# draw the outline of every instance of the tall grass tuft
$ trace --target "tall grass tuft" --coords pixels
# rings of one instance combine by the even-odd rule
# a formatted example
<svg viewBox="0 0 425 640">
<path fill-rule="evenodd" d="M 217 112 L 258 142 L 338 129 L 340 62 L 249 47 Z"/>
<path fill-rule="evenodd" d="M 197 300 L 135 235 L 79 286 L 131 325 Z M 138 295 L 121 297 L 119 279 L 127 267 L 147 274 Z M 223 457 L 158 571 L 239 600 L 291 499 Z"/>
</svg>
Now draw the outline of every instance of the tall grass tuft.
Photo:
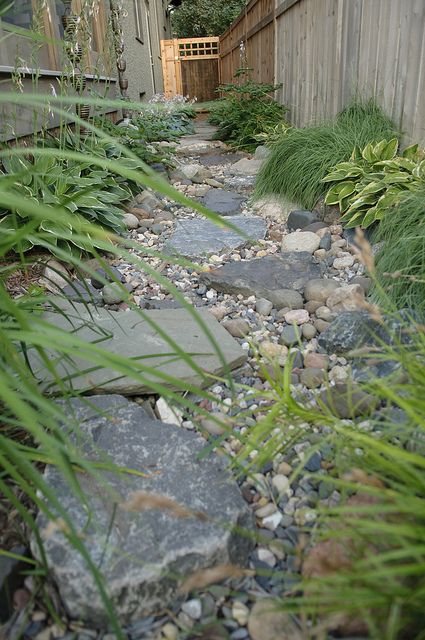
<svg viewBox="0 0 425 640">
<path fill-rule="evenodd" d="M 408 307 L 425 314 L 425 188 L 421 191 L 409 193 L 393 210 L 381 220 L 374 236 L 377 242 L 383 242 L 383 246 L 376 258 L 376 265 L 378 277 L 381 287 L 375 289 L 375 297 L 381 302 L 384 294 L 398 308 Z"/>
<path fill-rule="evenodd" d="M 326 193 L 326 185 L 320 182 L 335 164 L 347 160 L 356 146 L 363 147 L 370 142 L 398 136 L 395 125 L 372 99 L 365 102 L 354 102 L 346 107 L 334 120 L 299 129 L 293 129 L 287 132 L 278 143 L 274 145 L 271 155 L 264 165 L 257 179 L 255 194 L 257 198 L 273 194 L 277 194 L 308 209 L 313 209 L 322 194 Z"/>
</svg>

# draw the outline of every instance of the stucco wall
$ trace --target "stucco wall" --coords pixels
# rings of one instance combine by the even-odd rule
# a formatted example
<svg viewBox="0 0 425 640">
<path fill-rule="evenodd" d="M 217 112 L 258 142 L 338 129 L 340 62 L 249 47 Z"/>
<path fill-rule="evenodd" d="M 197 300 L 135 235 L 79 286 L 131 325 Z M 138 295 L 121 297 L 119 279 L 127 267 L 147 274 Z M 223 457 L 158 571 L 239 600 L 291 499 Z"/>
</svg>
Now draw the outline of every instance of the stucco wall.
<svg viewBox="0 0 425 640">
<path fill-rule="evenodd" d="M 166 12 L 168 0 L 124 0 L 125 14 L 123 21 L 123 31 L 125 46 L 124 57 L 127 63 L 127 69 L 126 74 L 129 82 L 128 91 L 129 96 L 132 101 L 147 101 L 155 93 L 163 93 L 163 84 L 160 43 L 160 39 L 166 39 L 170 37 L 170 22 Z"/>
</svg>

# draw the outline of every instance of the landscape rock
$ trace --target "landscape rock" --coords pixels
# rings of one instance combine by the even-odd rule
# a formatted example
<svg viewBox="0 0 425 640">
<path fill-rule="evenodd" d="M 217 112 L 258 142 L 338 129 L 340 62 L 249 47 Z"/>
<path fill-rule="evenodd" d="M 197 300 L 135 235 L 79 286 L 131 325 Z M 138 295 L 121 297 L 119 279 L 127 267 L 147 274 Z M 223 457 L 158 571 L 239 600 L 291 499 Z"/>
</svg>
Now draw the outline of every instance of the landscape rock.
<svg viewBox="0 0 425 640">
<path fill-rule="evenodd" d="M 270 301 L 264 298 L 261 298 L 256 301 L 256 303 L 255 307 L 257 312 L 261 315 L 268 316 L 272 310 L 273 308 L 273 302 Z"/>
<path fill-rule="evenodd" d="M 98 303 L 102 300 L 99 290 L 92 285 L 90 281 L 83 281 L 75 280 L 62 289 L 62 294 L 69 300 L 80 302 L 86 301 L 94 303 Z"/>
<path fill-rule="evenodd" d="M 279 602 L 268 597 L 267 599 L 259 600 L 255 603 L 251 611 L 248 622 L 248 629 L 251 640 L 302 640 L 303 636 L 297 624 L 295 624 L 294 619 L 290 614 L 283 612 Z"/>
<path fill-rule="evenodd" d="M 93 365 L 77 352 L 71 361 L 56 363 L 57 374 L 62 375 L 64 385 L 73 376 L 68 385 L 75 390 L 86 391 L 94 390 L 125 395 L 141 395 L 149 392 L 148 379 L 174 389 L 181 389 L 171 381 L 163 380 L 164 373 L 184 383 L 205 386 L 210 382 L 202 373 L 221 375 L 225 367 L 217 353 L 195 318 L 203 321 L 219 346 L 227 367 L 231 369 L 241 366 L 246 360 L 246 353 L 206 309 L 197 309 L 194 316 L 184 309 L 169 309 L 144 311 L 143 316 L 136 311 L 120 312 L 110 312 L 105 309 L 74 303 L 64 309 L 67 316 L 61 313 L 48 312 L 43 316 L 44 320 L 65 331 L 72 329 L 74 336 L 87 343 L 100 342 L 103 350 L 123 357 L 140 358 L 140 378 L 131 378 L 114 369 L 102 368 L 91 370 Z M 31 350 L 28 355 L 35 375 L 44 389 L 53 392 L 51 375 L 35 351 Z M 192 365 L 185 361 L 178 349 L 187 354 L 202 354 L 192 356 Z M 170 343 L 157 332 L 156 326 L 169 337 Z M 144 366 L 150 367 L 151 371 L 145 373 Z M 52 351 L 48 357 L 56 358 Z"/>
<path fill-rule="evenodd" d="M 320 386 L 324 382 L 326 377 L 324 369 L 320 368 L 311 367 L 307 367 L 300 371 L 300 382 L 309 389 L 314 389 Z"/>
<path fill-rule="evenodd" d="M 91 396 L 90 404 L 80 399 L 60 402 L 72 429 L 78 429 L 70 437 L 85 456 L 140 471 L 142 475 L 120 474 L 98 471 L 100 478 L 80 473 L 79 482 L 88 500 L 90 513 L 56 467 L 47 465 L 43 478 L 68 514 L 77 532 L 84 533 L 84 544 L 92 560 L 103 572 L 106 589 L 124 625 L 162 609 L 175 600 L 180 580 L 199 570 L 221 563 L 245 564 L 251 544 L 249 536 L 237 534 L 235 528 L 250 529 L 252 520 L 245 502 L 223 458 L 212 454 L 200 456 L 206 442 L 192 432 L 151 420 L 140 406 L 116 395 Z M 51 575 L 57 585 L 68 615 L 96 627 L 107 625 L 108 618 L 97 587 L 84 559 L 58 528 L 51 527 L 45 515 L 40 511 L 37 521 Z M 38 543 L 32 539 L 32 552 L 39 558 Z M 199 615 L 199 606 L 193 606 L 189 615 Z"/>
<path fill-rule="evenodd" d="M 245 320 L 241 318 L 237 318 L 231 319 L 222 323 L 225 328 L 233 337 L 242 338 L 250 333 L 250 324 Z"/>
<path fill-rule="evenodd" d="M 285 223 L 290 212 L 294 207 L 293 203 L 286 201 L 282 198 L 278 198 L 274 196 L 267 196 L 269 197 L 262 198 L 253 203 L 253 209 L 265 217 L 281 223 Z"/>
<path fill-rule="evenodd" d="M 277 289 L 269 293 L 269 297 L 275 308 L 279 310 L 286 308 L 294 309 L 298 309 L 302 308 L 303 304 L 303 298 L 301 294 L 296 291 L 289 289 Z"/>
<path fill-rule="evenodd" d="M 286 346 L 274 343 L 270 341 L 265 341 L 261 343 L 259 348 L 260 354 L 268 360 L 275 361 L 281 366 L 285 364 L 288 353 L 288 350 Z"/>
<path fill-rule="evenodd" d="M 338 288 L 333 291 L 326 301 L 326 305 L 332 312 L 336 312 L 354 310 L 361 308 L 364 304 L 364 296 L 365 296 L 363 288 L 357 284 L 351 284 Z"/>
<path fill-rule="evenodd" d="M 300 329 L 296 326 L 285 326 L 283 329 L 281 334 L 279 338 L 279 343 L 290 347 L 296 344 L 300 341 L 302 335 Z"/>
<path fill-rule="evenodd" d="M 311 300 L 320 302 L 325 303 L 328 298 L 340 285 L 337 281 L 330 279 L 311 279 L 306 285 L 304 291 L 304 296 L 307 301 L 311 301 Z"/>
<path fill-rule="evenodd" d="M 310 340 L 314 338 L 317 334 L 317 329 L 312 324 L 308 323 L 302 325 L 302 334 L 305 339 Z"/>
<path fill-rule="evenodd" d="M 281 246 L 283 252 L 307 252 L 312 254 L 319 248 L 320 238 L 315 233 L 298 231 L 291 233 L 284 237 Z"/>
<path fill-rule="evenodd" d="M 271 154 L 271 150 L 267 147 L 263 145 L 259 145 L 255 150 L 254 157 L 259 160 L 263 160 L 267 159 L 270 155 Z"/>
<path fill-rule="evenodd" d="M 214 212 L 224 216 L 231 216 L 240 213 L 242 204 L 245 202 L 246 198 L 234 191 L 230 191 L 222 189 L 211 188 L 202 199 L 203 204 L 209 209 Z"/>
<path fill-rule="evenodd" d="M 66 267 L 61 263 L 51 258 L 46 264 L 43 270 L 43 276 L 39 283 L 53 293 L 58 293 L 69 284 L 70 276 Z"/>
<path fill-rule="evenodd" d="M 258 217 L 241 216 L 227 217 L 228 222 L 235 225 L 241 233 L 225 228 L 219 227 L 211 221 L 206 219 L 190 219 L 178 221 L 174 232 L 169 240 L 165 243 L 164 251 L 190 257 L 198 257 L 211 254 L 219 254 L 242 247 L 248 242 L 264 239 L 266 231 L 266 222 Z"/>
<path fill-rule="evenodd" d="M 336 258 L 333 262 L 333 267 L 336 269 L 340 270 L 351 267 L 354 263 L 354 257 L 350 254 L 346 254 L 344 255 Z"/>
<path fill-rule="evenodd" d="M 137 229 L 139 226 L 139 222 L 138 217 L 131 213 L 124 213 L 123 216 L 123 222 L 125 226 L 128 230 Z"/>
<path fill-rule="evenodd" d="M 338 382 L 336 385 L 325 390 L 320 395 L 320 401 L 335 415 L 344 419 L 350 419 L 371 413 L 377 406 L 379 399 L 365 392 L 357 385 L 350 382 Z"/>
<path fill-rule="evenodd" d="M 129 292 L 122 285 L 118 283 L 113 282 L 104 286 L 102 293 L 102 297 L 105 304 L 118 304 L 128 299 Z"/>
<path fill-rule="evenodd" d="M 305 210 L 293 210 L 289 215 L 287 221 L 287 226 L 290 231 L 294 231 L 298 229 L 302 229 L 306 227 L 311 224 L 319 222 L 319 219 L 316 212 Z"/>
<path fill-rule="evenodd" d="M 246 158 L 243 158 L 231 166 L 230 170 L 233 175 L 246 176 L 255 176 L 260 170 L 263 163 L 263 159 L 255 158 L 250 159 Z"/>
<path fill-rule="evenodd" d="M 382 327 L 377 321 L 373 320 L 368 312 L 355 310 L 342 313 L 336 318 L 321 335 L 318 340 L 320 347 L 330 354 L 344 354 L 367 344 L 375 344 L 384 337 Z"/>
<path fill-rule="evenodd" d="M 287 253 L 283 256 L 268 256 L 252 260 L 229 263 L 219 268 L 201 274 L 200 280 L 209 286 L 224 293 L 241 294 L 247 297 L 251 295 L 258 297 L 264 297 L 272 302 L 276 307 L 276 301 L 273 296 L 274 292 L 284 289 L 293 289 L 301 292 L 309 281 L 320 276 L 321 270 L 309 253 L 300 252 L 298 253 Z"/>
<path fill-rule="evenodd" d="M 287 312 L 284 317 L 286 322 L 289 324 L 301 325 L 309 321 L 310 317 L 308 312 L 304 309 L 299 309 L 297 310 L 292 310 Z"/>
</svg>

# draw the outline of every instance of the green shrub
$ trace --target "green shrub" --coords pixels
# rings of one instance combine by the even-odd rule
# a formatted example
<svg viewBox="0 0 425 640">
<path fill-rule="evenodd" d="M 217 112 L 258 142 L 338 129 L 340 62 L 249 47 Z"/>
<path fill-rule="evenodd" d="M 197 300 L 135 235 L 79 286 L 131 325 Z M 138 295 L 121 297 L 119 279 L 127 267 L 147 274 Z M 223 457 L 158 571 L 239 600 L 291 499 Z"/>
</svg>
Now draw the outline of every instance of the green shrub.
<svg viewBox="0 0 425 640">
<path fill-rule="evenodd" d="M 359 226 L 366 228 L 390 214 L 393 219 L 392 209 L 407 191 L 415 191 L 425 187 L 425 167 L 424 152 L 415 145 L 406 148 L 401 156 L 397 156 L 398 142 L 395 138 L 389 141 L 383 140 L 376 144 L 369 143 L 362 151 L 356 146 L 349 161 L 337 164 L 323 180 L 324 183 L 333 183 L 325 197 L 325 203 L 329 205 L 338 205 L 343 215 L 340 221 L 349 228 Z"/>
<path fill-rule="evenodd" d="M 284 115 L 287 109 L 271 98 L 270 94 L 279 89 L 280 85 L 257 83 L 248 80 L 240 84 L 232 83 L 220 86 L 218 91 L 226 95 L 214 106 L 209 119 L 210 123 L 218 126 L 216 138 L 227 141 L 233 147 L 247 151 L 253 151 L 258 144 L 257 136 L 270 128 L 285 122 Z"/>
<path fill-rule="evenodd" d="M 425 186 L 420 191 L 406 194 L 387 216 L 382 219 L 374 235 L 374 240 L 384 243 L 376 258 L 377 279 L 381 287 L 375 287 L 374 296 L 379 302 L 385 303 L 388 298 L 397 309 L 406 307 L 425 313 Z"/>
<path fill-rule="evenodd" d="M 275 146 L 272 153 L 260 172 L 256 184 L 256 198 L 274 194 L 281 196 L 308 209 L 312 209 L 327 189 L 322 180 L 335 164 L 348 160 L 356 146 L 362 148 L 369 143 L 386 138 L 390 139 L 397 135 L 395 126 L 374 101 L 356 102 L 344 109 L 335 120 L 299 129 L 290 129 Z"/>
</svg>

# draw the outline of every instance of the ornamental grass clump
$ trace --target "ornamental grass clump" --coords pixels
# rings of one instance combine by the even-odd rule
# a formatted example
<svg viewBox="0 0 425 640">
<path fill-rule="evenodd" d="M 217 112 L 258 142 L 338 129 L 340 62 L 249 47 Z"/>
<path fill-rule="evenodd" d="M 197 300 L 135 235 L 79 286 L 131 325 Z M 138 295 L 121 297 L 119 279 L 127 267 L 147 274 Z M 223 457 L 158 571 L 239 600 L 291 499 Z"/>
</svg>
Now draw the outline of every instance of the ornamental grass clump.
<svg viewBox="0 0 425 640">
<path fill-rule="evenodd" d="M 321 182 L 335 164 L 348 160 L 356 146 L 363 148 L 369 143 L 398 136 L 395 125 L 374 101 L 365 102 L 354 102 L 343 110 L 334 120 L 298 129 L 291 129 L 284 134 L 279 142 L 273 145 L 272 153 L 264 165 L 258 176 L 255 193 L 257 198 L 275 194 L 298 204 L 307 209 L 313 209 L 322 195 L 327 191 L 327 186 Z"/>
<path fill-rule="evenodd" d="M 390 215 L 383 217 L 374 235 L 375 242 L 382 242 L 382 248 L 376 256 L 377 277 L 381 287 L 375 287 L 373 296 L 380 302 L 388 300 L 398 309 L 407 307 L 425 315 L 425 186 L 419 191 L 405 194 L 399 203 L 391 210 Z"/>
</svg>

